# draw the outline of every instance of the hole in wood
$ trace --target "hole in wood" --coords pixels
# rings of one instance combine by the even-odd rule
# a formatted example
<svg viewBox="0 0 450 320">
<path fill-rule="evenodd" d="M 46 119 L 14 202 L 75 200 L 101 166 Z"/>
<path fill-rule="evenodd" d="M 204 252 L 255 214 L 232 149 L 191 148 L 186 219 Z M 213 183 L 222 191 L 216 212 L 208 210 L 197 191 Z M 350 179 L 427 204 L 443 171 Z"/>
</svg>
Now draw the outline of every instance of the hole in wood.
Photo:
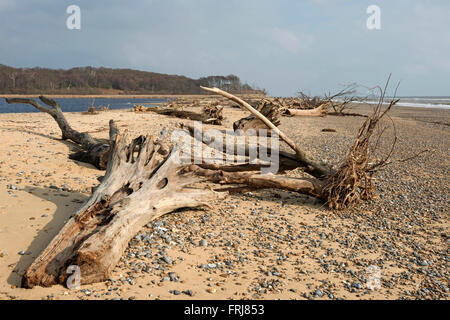
<svg viewBox="0 0 450 320">
<path fill-rule="evenodd" d="M 168 183 L 168 179 L 166 178 L 164 178 L 157 183 L 157 188 L 159 189 L 163 189 Z"/>
</svg>

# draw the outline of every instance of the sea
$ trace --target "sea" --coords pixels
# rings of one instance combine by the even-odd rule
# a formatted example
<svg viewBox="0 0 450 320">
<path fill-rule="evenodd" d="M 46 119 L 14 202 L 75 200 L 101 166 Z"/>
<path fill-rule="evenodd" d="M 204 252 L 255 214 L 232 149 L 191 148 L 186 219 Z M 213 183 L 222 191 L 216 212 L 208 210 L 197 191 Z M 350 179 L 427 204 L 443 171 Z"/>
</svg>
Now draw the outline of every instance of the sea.
<svg viewBox="0 0 450 320">
<path fill-rule="evenodd" d="M 426 96 L 416 97 L 413 96 L 409 97 L 395 97 L 400 100 L 396 105 L 396 107 L 402 106 L 407 107 L 436 108 L 441 109 L 450 109 L 450 97 L 446 96 Z M 361 103 L 377 104 L 378 100 L 374 98 L 369 98 Z M 384 98 L 385 104 L 388 103 L 392 99 L 389 97 Z"/>
<path fill-rule="evenodd" d="M 60 105 L 63 112 L 82 112 L 87 111 L 88 107 L 93 104 L 97 107 L 105 106 L 109 106 L 109 109 L 131 109 L 135 105 L 141 104 L 151 106 L 159 103 L 163 103 L 169 101 L 165 99 L 125 98 L 95 98 L 95 100 L 92 98 L 57 98 L 56 100 Z M 435 96 L 424 96 L 420 97 L 396 97 L 401 100 L 397 103 L 397 107 L 418 107 L 427 108 L 450 109 L 450 97 L 446 96 L 439 97 Z M 0 98 L 0 113 L 19 113 L 40 112 L 32 106 L 25 104 L 9 104 L 2 98 Z M 364 103 L 374 104 L 379 103 L 377 99 L 367 98 Z M 385 98 L 385 102 L 389 101 L 390 98 Z"/>
<path fill-rule="evenodd" d="M 142 105 L 151 106 L 159 103 L 163 103 L 169 101 L 166 99 L 156 99 L 134 98 L 59 98 L 55 99 L 59 103 L 63 112 L 82 112 L 87 111 L 88 107 L 92 105 L 98 107 L 109 106 L 109 110 L 118 109 L 132 109 L 134 105 Z M 25 104 L 7 104 L 4 98 L 0 98 L 0 113 L 25 113 L 40 112 L 32 106 Z M 45 106 L 46 105 L 42 103 L 36 98 L 41 104 Z"/>
</svg>

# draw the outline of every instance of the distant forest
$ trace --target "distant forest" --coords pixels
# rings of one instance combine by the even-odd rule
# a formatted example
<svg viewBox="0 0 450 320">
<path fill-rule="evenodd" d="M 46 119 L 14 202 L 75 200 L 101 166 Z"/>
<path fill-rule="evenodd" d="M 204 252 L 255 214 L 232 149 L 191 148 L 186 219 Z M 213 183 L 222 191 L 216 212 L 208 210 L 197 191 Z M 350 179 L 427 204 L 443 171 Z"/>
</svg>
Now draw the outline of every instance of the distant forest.
<svg viewBox="0 0 450 320">
<path fill-rule="evenodd" d="M 234 93 L 265 93 L 262 89 L 254 88 L 243 82 L 235 75 L 222 76 L 211 76 L 194 79 L 178 75 L 171 75 L 127 69 L 120 69 L 85 67 L 79 67 L 66 70 L 61 69 L 31 68 L 14 68 L 0 64 L 0 94 L 38 94 L 42 93 L 49 94 L 202 94 L 206 93 L 198 87 L 201 86 L 216 87 Z"/>
</svg>

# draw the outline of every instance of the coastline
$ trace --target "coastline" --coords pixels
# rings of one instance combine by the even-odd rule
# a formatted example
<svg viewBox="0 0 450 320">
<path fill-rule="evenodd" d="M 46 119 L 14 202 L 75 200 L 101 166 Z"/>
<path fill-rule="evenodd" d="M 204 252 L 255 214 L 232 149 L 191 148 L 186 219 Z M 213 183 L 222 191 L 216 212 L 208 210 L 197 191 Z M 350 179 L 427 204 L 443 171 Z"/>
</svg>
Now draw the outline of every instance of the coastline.
<svg viewBox="0 0 450 320">
<path fill-rule="evenodd" d="M 216 95 L 208 94 L 168 94 L 96 94 L 90 95 L 76 94 L 72 95 L 62 94 L 43 94 L 46 96 L 52 98 L 83 98 L 90 99 L 94 98 L 115 99 L 159 99 L 182 98 L 190 99 L 194 98 L 197 99 L 211 97 Z M 0 98 L 38 98 L 41 94 L 0 94 Z M 237 96 L 254 97 L 261 97 L 261 94 L 237 94 Z"/>
</svg>

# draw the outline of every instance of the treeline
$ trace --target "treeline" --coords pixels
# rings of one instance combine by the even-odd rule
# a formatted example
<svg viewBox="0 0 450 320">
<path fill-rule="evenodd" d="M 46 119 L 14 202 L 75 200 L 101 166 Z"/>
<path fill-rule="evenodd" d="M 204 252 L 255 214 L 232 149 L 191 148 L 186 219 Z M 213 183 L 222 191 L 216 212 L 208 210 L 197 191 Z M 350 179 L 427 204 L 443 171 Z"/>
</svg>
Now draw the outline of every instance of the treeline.
<svg viewBox="0 0 450 320">
<path fill-rule="evenodd" d="M 260 90 L 240 81 L 236 75 L 221 76 L 210 76 L 197 79 L 192 79 L 184 76 L 164 74 L 127 69 L 120 69 L 85 67 L 79 67 L 66 70 L 61 69 L 31 68 L 15 68 L 0 64 L 0 94 L 37 94 L 41 93 L 50 94 L 202 94 L 206 93 L 198 87 L 201 86 L 216 87 L 234 93 L 264 93 L 264 90 Z"/>
</svg>

